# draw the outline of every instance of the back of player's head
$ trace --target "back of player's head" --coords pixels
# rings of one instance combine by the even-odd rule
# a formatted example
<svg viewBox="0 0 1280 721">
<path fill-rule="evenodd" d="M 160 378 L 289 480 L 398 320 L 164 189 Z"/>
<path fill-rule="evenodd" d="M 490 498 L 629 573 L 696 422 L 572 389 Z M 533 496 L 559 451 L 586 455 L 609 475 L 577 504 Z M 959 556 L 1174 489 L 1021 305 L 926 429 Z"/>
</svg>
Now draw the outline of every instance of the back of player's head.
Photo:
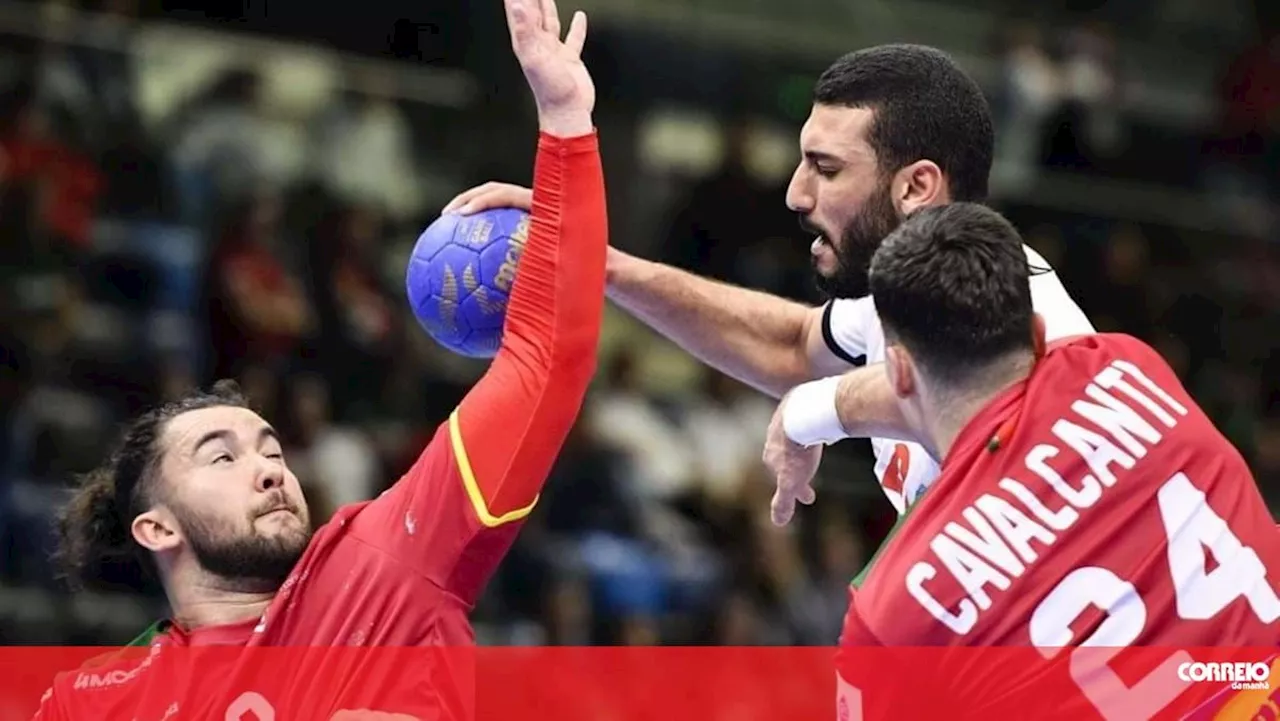
<svg viewBox="0 0 1280 721">
<path fill-rule="evenodd" d="M 876 154 L 882 172 L 890 173 L 919 160 L 932 160 L 948 178 L 951 198 L 957 201 L 985 201 L 993 159 L 994 135 L 989 106 L 979 86 L 945 52 L 924 45 L 890 44 L 860 50 L 841 57 L 821 75 L 815 87 L 814 100 L 817 104 L 873 109 L 874 117 L 867 139 Z"/>
<path fill-rule="evenodd" d="M 115 449 L 103 464 L 81 477 L 68 503 L 61 509 L 57 521 L 58 546 L 54 557 L 63 575 L 74 588 L 92 580 L 108 566 L 120 567 L 138 565 L 154 575 L 155 561 L 132 538 L 130 528 L 133 520 L 161 498 L 166 489 L 159 481 L 159 466 L 164 453 L 161 438 L 167 423 L 174 418 L 190 411 L 223 406 L 248 407 L 247 400 L 233 381 L 218 381 L 209 392 L 198 391 L 142 414 L 125 429 Z"/>
<path fill-rule="evenodd" d="M 902 344 L 925 373 L 942 384 L 962 388 L 1017 351 L 1034 352 L 1036 335 L 1027 258 L 1018 232 L 1002 215 L 984 206 L 967 202 L 919 209 L 886 239 L 873 258 L 869 278 L 871 292 L 888 342 Z"/>
</svg>

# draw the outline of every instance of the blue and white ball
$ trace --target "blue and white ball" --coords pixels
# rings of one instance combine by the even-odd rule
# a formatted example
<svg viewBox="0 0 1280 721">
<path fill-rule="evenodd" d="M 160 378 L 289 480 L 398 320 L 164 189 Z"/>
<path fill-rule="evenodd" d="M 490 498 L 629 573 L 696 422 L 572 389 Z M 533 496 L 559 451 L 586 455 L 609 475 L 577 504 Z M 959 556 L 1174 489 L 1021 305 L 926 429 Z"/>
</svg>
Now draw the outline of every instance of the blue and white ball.
<svg viewBox="0 0 1280 721">
<path fill-rule="evenodd" d="M 529 213 L 516 208 L 498 208 L 467 215 L 443 214 L 421 234 L 411 254 L 406 273 L 406 288 L 412 310 L 419 323 L 437 343 L 455 353 L 472 358 L 491 358 L 499 349 L 507 305 L 518 266 L 529 233 Z"/>
</svg>

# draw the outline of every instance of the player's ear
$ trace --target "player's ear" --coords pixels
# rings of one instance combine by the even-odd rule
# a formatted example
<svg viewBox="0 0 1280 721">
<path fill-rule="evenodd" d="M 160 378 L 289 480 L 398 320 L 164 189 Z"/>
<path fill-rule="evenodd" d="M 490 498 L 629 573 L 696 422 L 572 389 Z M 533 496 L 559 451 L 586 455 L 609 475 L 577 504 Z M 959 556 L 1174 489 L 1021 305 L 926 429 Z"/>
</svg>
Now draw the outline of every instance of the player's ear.
<svg viewBox="0 0 1280 721">
<path fill-rule="evenodd" d="M 886 370 L 890 384 L 896 396 L 904 399 L 909 397 L 915 393 L 916 382 L 914 365 L 909 354 L 900 344 L 889 344 L 886 349 L 885 362 Z"/>
<path fill-rule="evenodd" d="M 166 510 L 157 508 L 149 510 L 137 516 L 133 521 L 130 528 L 131 534 L 135 541 L 141 546 L 151 552 L 158 552 L 175 549 L 181 542 L 182 538 L 173 515 Z"/>
<path fill-rule="evenodd" d="M 940 167 L 932 160 L 919 160 L 904 167 L 896 173 L 891 187 L 895 205 L 901 217 L 906 217 L 919 208 L 948 202 L 949 196 L 946 179 Z"/>
<path fill-rule="evenodd" d="M 1035 357 L 1037 360 L 1043 357 L 1046 351 L 1047 341 L 1047 333 L 1045 320 L 1040 313 L 1033 313 L 1032 326 L 1033 338 L 1032 338 Z"/>
</svg>

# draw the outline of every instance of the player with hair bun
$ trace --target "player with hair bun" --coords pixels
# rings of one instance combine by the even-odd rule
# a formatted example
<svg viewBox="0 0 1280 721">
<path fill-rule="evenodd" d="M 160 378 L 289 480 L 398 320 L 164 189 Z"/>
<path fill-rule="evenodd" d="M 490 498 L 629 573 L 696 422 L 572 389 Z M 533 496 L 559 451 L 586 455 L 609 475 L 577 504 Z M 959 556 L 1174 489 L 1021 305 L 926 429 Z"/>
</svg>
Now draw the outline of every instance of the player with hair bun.
<svg viewBox="0 0 1280 721">
<path fill-rule="evenodd" d="M 150 651 L 111 657 L 87 670 L 60 675 L 42 702 L 39 719 L 303 718 L 318 719 L 362 717 L 351 712 L 382 702 L 381 709 L 426 718 L 469 718 L 473 700 L 465 670 L 438 659 L 432 668 L 397 668 L 395 673 L 344 676 L 335 648 L 467 647 L 475 642 L 467 615 L 537 501 L 543 483 L 579 411 L 593 373 L 602 317 L 607 228 L 604 183 L 593 120 L 594 86 L 580 58 L 586 32 L 586 15 L 577 13 L 563 38 L 554 0 L 505 0 L 512 45 L 536 100 L 540 127 L 529 237 L 508 306 L 502 344 L 485 376 L 472 388 L 403 477 L 377 499 L 340 508 L 329 523 L 313 532 L 306 501 L 270 423 L 252 410 L 229 382 L 142 415 L 126 429 L 118 449 L 101 468 L 85 476 L 62 517 L 60 558 L 73 581 L 90 576 L 103 564 L 139 559 L 159 577 L 173 614 L 142 640 Z M 413 673 L 430 675 L 433 684 L 397 698 L 383 692 Z M 209 648 L 233 650 L 215 664 L 182 662 Z M 262 649 L 285 646 L 294 654 L 264 667 Z"/>
</svg>

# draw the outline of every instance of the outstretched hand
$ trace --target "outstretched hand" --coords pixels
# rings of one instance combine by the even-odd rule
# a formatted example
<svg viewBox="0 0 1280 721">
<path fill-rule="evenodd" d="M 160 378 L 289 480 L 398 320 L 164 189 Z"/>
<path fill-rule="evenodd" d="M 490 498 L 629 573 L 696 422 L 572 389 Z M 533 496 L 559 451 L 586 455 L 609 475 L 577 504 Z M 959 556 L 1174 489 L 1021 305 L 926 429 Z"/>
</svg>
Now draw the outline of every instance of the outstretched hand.
<svg viewBox="0 0 1280 721">
<path fill-rule="evenodd" d="M 789 397 L 784 396 L 775 412 L 768 429 L 762 459 L 776 483 L 776 490 L 771 502 L 771 518 L 774 524 L 781 526 L 789 523 L 794 514 L 797 503 L 809 505 L 815 501 L 816 495 L 812 483 L 821 460 L 822 445 L 805 447 L 791 440 L 784 431 L 783 412 Z"/>
<path fill-rule="evenodd" d="M 587 30 L 587 19 L 584 13 L 576 12 L 563 39 L 558 11 L 554 0 L 503 0 L 513 49 L 535 98 L 542 131 L 561 136 L 574 136 L 590 133 L 593 128 L 591 116 L 595 100 L 595 91 L 592 79 L 581 58 Z"/>
</svg>

